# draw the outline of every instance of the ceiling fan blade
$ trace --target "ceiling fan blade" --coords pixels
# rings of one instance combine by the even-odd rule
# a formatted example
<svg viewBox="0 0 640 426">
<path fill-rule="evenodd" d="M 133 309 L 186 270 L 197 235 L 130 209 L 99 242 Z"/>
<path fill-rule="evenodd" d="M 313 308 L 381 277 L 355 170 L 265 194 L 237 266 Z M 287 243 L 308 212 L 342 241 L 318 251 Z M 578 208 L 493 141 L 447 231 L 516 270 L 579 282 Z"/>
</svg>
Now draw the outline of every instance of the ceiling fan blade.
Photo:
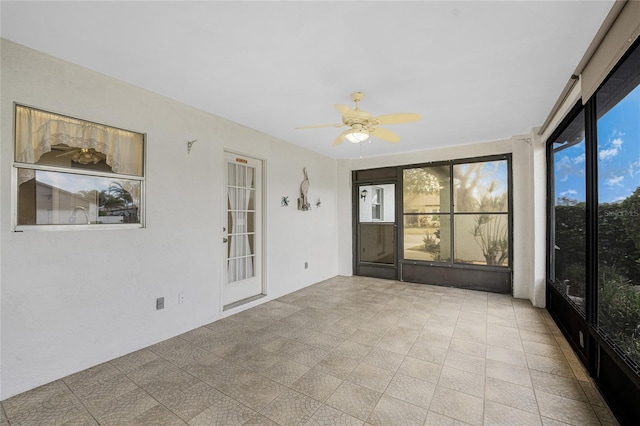
<svg viewBox="0 0 640 426">
<path fill-rule="evenodd" d="M 335 107 L 342 116 L 352 116 L 356 115 L 355 111 L 353 109 L 346 105 L 340 104 L 336 104 Z"/>
<path fill-rule="evenodd" d="M 396 134 L 390 131 L 383 128 L 376 127 L 370 130 L 370 135 L 385 141 L 392 143 L 396 143 L 400 141 L 400 137 Z"/>
<path fill-rule="evenodd" d="M 58 155 L 56 155 L 56 158 L 64 156 L 71 155 L 75 153 L 80 151 L 80 149 L 74 149 L 70 150 Z"/>
<path fill-rule="evenodd" d="M 348 129 L 344 131 L 334 140 L 333 146 L 336 146 L 342 143 L 344 140 L 347 134 L 351 129 Z"/>
<path fill-rule="evenodd" d="M 387 114 L 376 117 L 375 118 L 379 123 L 384 125 L 391 124 L 399 124 L 412 122 L 417 121 L 421 119 L 421 115 L 414 113 L 396 113 L 394 114 Z"/>
<path fill-rule="evenodd" d="M 305 129 L 318 128 L 335 127 L 337 127 L 335 128 L 344 126 L 344 123 L 341 123 L 337 124 L 332 124 L 314 125 L 308 126 L 298 127 L 295 129 Z"/>
</svg>

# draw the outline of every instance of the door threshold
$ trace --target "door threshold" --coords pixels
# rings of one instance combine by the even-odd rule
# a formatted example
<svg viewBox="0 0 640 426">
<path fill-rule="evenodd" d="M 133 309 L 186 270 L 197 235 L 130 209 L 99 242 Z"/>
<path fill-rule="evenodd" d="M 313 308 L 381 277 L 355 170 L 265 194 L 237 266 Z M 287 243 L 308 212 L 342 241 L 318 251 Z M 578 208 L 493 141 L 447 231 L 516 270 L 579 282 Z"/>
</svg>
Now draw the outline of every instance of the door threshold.
<svg viewBox="0 0 640 426">
<path fill-rule="evenodd" d="M 260 299 L 267 296 L 266 295 L 261 293 L 257 295 L 234 302 L 224 306 L 223 308 L 223 312 L 243 305 Z"/>
</svg>

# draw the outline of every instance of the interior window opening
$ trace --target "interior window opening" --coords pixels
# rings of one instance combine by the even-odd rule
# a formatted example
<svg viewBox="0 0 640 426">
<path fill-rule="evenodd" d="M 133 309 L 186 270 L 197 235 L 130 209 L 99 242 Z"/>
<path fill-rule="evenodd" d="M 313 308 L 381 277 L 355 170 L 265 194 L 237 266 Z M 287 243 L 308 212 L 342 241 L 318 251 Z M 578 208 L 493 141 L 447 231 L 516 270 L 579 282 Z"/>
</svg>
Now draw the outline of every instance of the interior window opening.
<svg viewBox="0 0 640 426">
<path fill-rule="evenodd" d="M 87 225 L 142 224 L 143 158 L 144 135 L 95 123 L 16 105 L 15 164 L 17 179 L 17 208 L 16 223 L 18 227 L 48 225 Z"/>
</svg>

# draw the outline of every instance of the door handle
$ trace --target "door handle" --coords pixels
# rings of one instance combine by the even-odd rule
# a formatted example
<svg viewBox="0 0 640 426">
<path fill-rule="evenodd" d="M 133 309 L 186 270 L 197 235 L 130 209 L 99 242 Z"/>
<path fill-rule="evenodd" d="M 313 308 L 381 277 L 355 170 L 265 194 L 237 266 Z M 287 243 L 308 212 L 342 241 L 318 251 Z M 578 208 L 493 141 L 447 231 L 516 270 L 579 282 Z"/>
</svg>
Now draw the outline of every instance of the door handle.
<svg viewBox="0 0 640 426">
<path fill-rule="evenodd" d="M 228 242 L 228 238 L 224 237 L 223 238 L 223 243 L 227 243 Z"/>
</svg>

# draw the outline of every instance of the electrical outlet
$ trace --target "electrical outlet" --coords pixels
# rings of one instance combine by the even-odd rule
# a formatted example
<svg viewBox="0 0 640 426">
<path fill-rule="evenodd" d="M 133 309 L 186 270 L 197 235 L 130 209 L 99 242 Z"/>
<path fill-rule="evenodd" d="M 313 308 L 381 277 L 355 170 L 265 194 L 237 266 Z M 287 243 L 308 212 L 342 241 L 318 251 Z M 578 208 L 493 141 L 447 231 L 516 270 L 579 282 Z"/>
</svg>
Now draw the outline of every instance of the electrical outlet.
<svg viewBox="0 0 640 426">
<path fill-rule="evenodd" d="M 305 262 L 304 264 L 304 268 L 307 269 L 308 269 L 308 262 Z"/>
<path fill-rule="evenodd" d="M 178 295 L 178 304 L 180 304 L 184 303 L 184 294 L 183 292 L 179 292 Z"/>
<path fill-rule="evenodd" d="M 159 310 L 164 309 L 164 297 L 160 297 L 156 299 L 156 309 Z"/>
</svg>

